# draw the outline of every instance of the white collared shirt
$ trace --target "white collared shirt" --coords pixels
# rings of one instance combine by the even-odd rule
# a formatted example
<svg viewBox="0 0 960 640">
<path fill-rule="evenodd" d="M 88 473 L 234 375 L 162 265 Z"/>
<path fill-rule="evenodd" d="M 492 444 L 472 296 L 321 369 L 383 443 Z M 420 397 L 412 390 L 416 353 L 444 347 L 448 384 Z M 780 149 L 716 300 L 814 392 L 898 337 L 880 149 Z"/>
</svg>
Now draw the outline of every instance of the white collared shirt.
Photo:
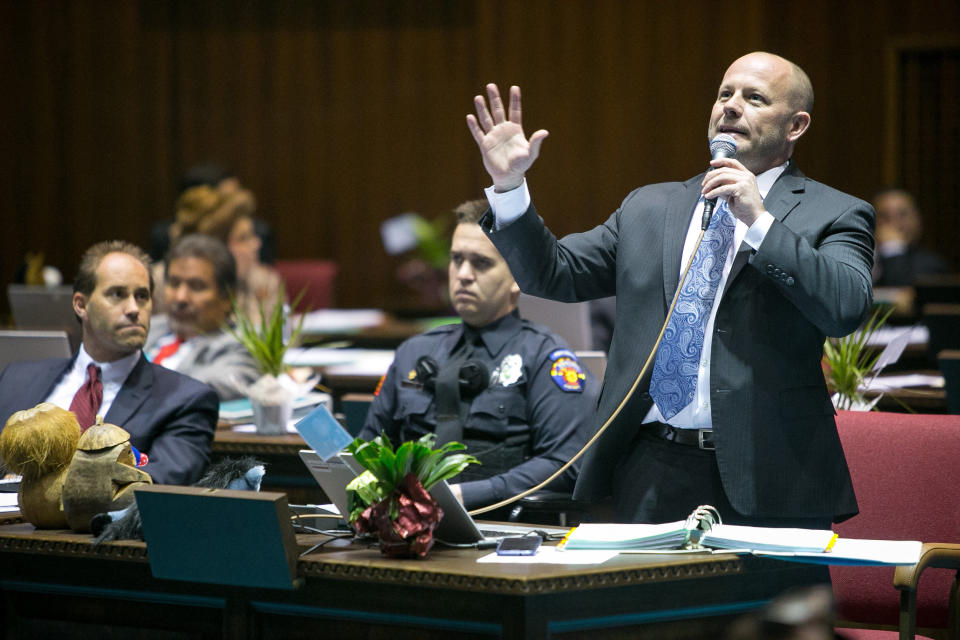
<svg viewBox="0 0 960 640">
<path fill-rule="evenodd" d="M 60 380 L 46 400 L 64 409 L 69 410 L 76 392 L 87 382 L 87 368 L 90 363 L 94 364 L 101 369 L 101 380 L 103 387 L 103 394 L 100 408 L 96 414 L 105 417 L 111 408 L 112 404 L 127 378 L 139 360 L 141 352 L 138 350 L 131 354 L 113 362 L 101 363 L 94 361 L 81 344 L 78 354 L 71 369 Z"/>
<path fill-rule="evenodd" d="M 710 396 L 709 392 L 712 338 L 713 325 L 721 297 L 719 294 L 715 299 L 706 327 L 694 400 L 668 421 L 664 420 L 657 406 L 653 405 L 644 419 L 644 423 L 656 421 L 665 422 L 679 428 L 712 429 Z M 508 192 L 497 193 L 491 185 L 485 192 L 495 217 L 496 228 L 501 228 L 520 217 L 529 207 L 531 202 L 528 188 L 525 179 L 521 186 Z M 765 212 L 749 227 L 737 218 L 733 242 L 726 258 L 718 291 L 723 291 L 740 243 L 744 242 L 757 251 L 775 219 L 769 212 Z M 691 217 L 684 245 L 680 269 L 680 276 L 693 251 L 700 230 L 704 199 L 700 198 Z M 756 177 L 757 185 L 761 197 L 765 199 L 777 178 L 786 170 L 787 163 L 761 173 Z"/>
</svg>

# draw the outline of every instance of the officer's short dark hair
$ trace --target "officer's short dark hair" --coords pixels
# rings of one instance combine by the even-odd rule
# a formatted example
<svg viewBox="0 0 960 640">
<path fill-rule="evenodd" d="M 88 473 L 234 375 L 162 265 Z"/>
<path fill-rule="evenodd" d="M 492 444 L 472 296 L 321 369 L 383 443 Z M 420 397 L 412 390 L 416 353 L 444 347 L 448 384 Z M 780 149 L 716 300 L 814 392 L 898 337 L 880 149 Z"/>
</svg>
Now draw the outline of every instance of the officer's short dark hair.
<svg viewBox="0 0 960 640">
<path fill-rule="evenodd" d="M 459 205 L 453 210 L 457 224 L 472 223 L 477 224 L 489 207 L 487 199 L 477 199 L 464 202 Z"/>
</svg>

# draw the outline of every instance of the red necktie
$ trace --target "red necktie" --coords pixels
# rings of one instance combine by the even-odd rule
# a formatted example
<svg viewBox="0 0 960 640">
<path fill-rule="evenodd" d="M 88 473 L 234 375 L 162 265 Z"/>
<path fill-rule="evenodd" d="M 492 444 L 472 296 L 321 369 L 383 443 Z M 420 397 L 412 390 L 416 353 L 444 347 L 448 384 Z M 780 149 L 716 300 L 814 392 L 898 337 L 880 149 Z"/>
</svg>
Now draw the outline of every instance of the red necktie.
<svg viewBox="0 0 960 640">
<path fill-rule="evenodd" d="M 163 360 L 177 352 L 183 341 L 178 335 L 173 341 L 165 345 L 159 349 L 153 359 L 153 363 L 158 365 L 162 363 Z"/>
<path fill-rule="evenodd" d="M 71 403 L 70 409 L 76 416 L 82 432 L 94 424 L 96 416 L 102 402 L 103 386 L 100 377 L 101 371 L 96 365 L 91 363 L 87 368 L 87 380 L 76 393 Z"/>
</svg>

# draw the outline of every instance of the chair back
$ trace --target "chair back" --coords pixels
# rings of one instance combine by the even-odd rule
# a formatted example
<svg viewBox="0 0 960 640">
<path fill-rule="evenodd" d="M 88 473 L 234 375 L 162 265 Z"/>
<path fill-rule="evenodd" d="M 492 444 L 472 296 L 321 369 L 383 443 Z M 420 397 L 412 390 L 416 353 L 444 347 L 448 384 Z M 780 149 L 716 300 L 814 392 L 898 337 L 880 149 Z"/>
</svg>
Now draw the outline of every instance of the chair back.
<svg viewBox="0 0 960 640">
<path fill-rule="evenodd" d="M 521 316 L 526 319 L 546 326 L 566 341 L 571 350 L 577 351 L 588 350 L 592 349 L 592 339 L 589 302 L 566 303 L 537 297 L 521 293 L 518 300 L 518 309 Z"/>
<path fill-rule="evenodd" d="M 293 311 L 298 312 L 334 307 L 335 282 L 339 267 L 336 262 L 327 260 L 302 259 L 304 260 L 279 260 L 273 265 L 284 281 L 288 298 L 293 302 L 302 291 L 304 293 Z"/>
<path fill-rule="evenodd" d="M 842 411 L 837 415 L 837 427 L 850 470 L 860 509 L 860 514 L 833 527 L 840 537 L 960 543 L 960 493 L 957 489 L 957 467 L 960 456 L 960 416 Z M 900 606 L 900 594 L 893 586 L 894 567 L 853 567 L 833 566 L 831 570 L 839 620 L 897 626 Z M 950 586 L 956 572 L 940 569 L 930 569 L 923 573 L 919 584 L 917 625 L 921 628 L 943 628 L 947 626 Z"/>
</svg>

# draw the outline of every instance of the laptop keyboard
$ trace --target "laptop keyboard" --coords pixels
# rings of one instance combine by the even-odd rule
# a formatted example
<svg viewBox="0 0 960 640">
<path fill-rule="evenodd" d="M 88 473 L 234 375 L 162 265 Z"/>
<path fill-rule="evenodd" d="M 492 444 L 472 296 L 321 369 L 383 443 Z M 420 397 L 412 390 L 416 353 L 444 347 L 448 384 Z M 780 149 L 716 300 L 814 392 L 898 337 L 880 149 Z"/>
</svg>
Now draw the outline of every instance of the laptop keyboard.
<svg viewBox="0 0 960 640">
<path fill-rule="evenodd" d="M 487 538 L 499 538 L 513 536 L 523 535 L 524 532 L 516 530 L 512 531 L 508 531 L 485 529 L 480 529 L 480 533 Z"/>
</svg>

